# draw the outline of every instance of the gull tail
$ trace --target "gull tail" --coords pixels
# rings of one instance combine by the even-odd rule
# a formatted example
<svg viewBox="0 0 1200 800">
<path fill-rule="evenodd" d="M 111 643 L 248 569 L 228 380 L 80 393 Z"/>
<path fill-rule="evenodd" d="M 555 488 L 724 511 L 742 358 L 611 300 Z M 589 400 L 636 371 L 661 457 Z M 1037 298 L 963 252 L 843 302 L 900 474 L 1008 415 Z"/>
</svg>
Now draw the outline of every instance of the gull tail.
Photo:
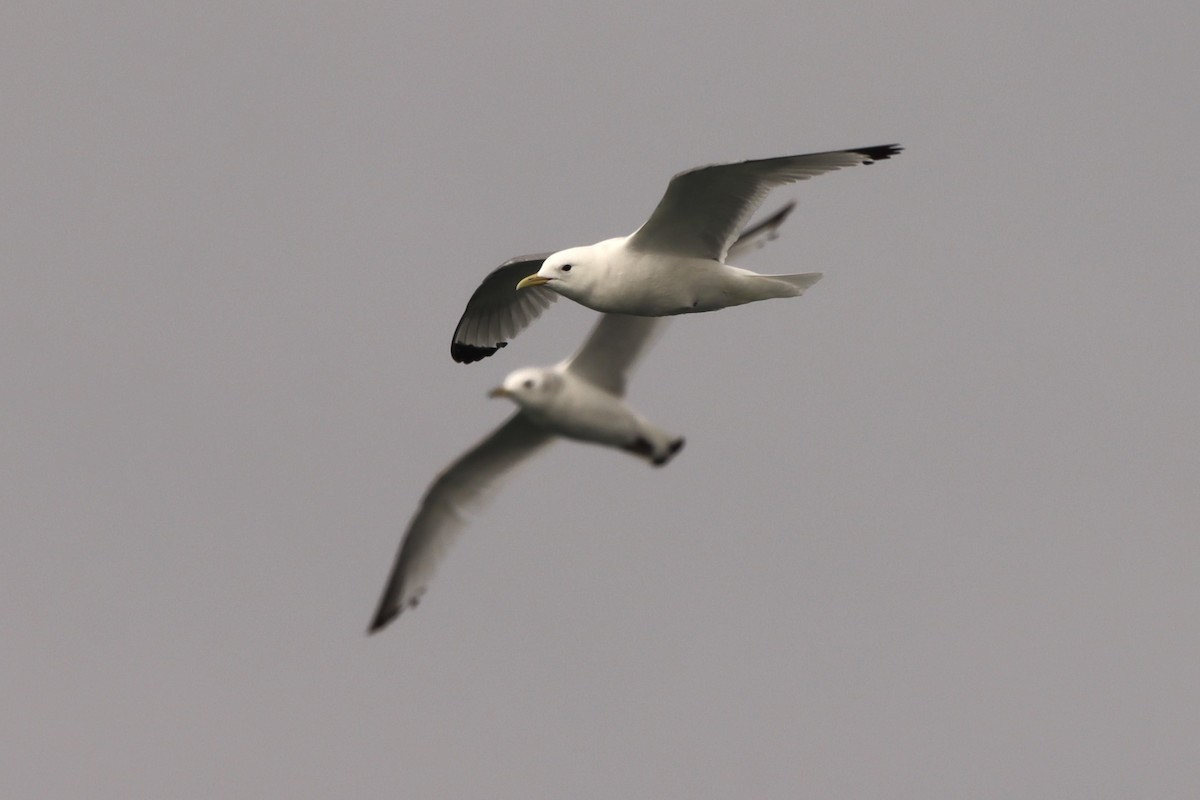
<svg viewBox="0 0 1200 800">
<path fill-rule="evenodd" d="M 766 299 L 792 297 L 800 296 L 810 287 L 823 277 L 822 273 L 814 273 L 775 275 L 764 275 L 740 268 L 730 267 L 733 272 L 738 275 L 737 288 L 730 287 L 727 291 L 727 297 L 731 299 L 736 298 L 735 302 L 726 305 L 732 305 Z"/>
<path fill-rule="evenodd" d="M 681 436 L 670 441 L 663 452 L 657 456 L 651 458 L 651 463 L 655 466 L 662 466 L 669 462 L 683 447 L 685 443 L 685 439 Z"/>
<path fill-rule="evenodd" d="M 790 287 L 791 291 L 788 296 L 799 296 L 803 294 L 805 290 L 809 288 L 823 277 L 823 273 L 806 273 L 802 274 L 772 275 L 763 275 L 761 277 L 786 284 Z"/>
<path fill-rule="evenodd" d="M 655 466 L 662 466 L 669 462 L 684 446 L 685 441 L 682 436 L 674 437 L 652 428 L 647 428 L 631 442 L 622 445 L 622 449 L 635 455 L 646 459 Z"/>
</svg>

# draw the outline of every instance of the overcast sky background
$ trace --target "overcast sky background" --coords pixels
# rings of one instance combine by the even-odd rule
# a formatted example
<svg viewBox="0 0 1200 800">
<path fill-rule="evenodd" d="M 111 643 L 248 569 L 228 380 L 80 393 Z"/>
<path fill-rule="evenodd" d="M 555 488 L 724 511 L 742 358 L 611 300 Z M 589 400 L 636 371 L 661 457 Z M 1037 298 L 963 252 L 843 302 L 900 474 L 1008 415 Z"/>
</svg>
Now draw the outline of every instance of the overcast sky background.
<svg viewBox="0 0 1200 800">
<path fill-rule="evenodd" d="M 497 4 L 12 4 L 0 29 L 0 404 L 0 631 L 0 794 L 6 797 L 887 798 L 1193 798 L 1200 795 L 1200 441 L 1197 6 L 1183 2 L 1090 4 L 805 3 L 665 4 L 617 1 L 569 11 L 550 3 Z M 498 356 L 470 367 L 451 363 L 448 338 L 477 281 L 508 256 L 628 234 L 646 218 L 673 173 L 699 164 L 895 142 L 908 148 L 899 158 L 778 190 L 763 209 L 799 200 L 781 238 L 744 264 L 761 272 L 826 272 L 806 296 L 676 319 L 635 375 L 630 398 L 656 424 L 687 435 L 687 449 L 662 471 L 605 449 L 562 442 L 520 472 L 451 550 L 421 607 L 375 638 L 363 635 L 402 532 L 432 476 L 511 412 L 483 395 L 515 367 L 556 362 L 578 346 L 595 315 L 564 300 Z"/>
</svg>

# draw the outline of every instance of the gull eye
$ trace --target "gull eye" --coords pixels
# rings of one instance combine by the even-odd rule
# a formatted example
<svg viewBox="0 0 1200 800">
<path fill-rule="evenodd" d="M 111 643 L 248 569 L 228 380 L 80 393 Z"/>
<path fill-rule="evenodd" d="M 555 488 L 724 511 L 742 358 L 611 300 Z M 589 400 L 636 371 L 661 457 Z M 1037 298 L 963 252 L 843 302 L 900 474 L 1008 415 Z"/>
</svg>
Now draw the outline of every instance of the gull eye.
<svg viewBox="0 0 1200 800">
<path fill-rule="evenodd" d="M 531 379 L 527 379 L 523 384 L 524 388 L 528 389 L 532 389 L 534 385 L 534 381 Z"/>
<path fill-rule="evenodd" d="M 564 272 L 568 272 L 572 269 L 572 265 L 570 264 L 565 264 L 560 268 Z"/>
</svg>

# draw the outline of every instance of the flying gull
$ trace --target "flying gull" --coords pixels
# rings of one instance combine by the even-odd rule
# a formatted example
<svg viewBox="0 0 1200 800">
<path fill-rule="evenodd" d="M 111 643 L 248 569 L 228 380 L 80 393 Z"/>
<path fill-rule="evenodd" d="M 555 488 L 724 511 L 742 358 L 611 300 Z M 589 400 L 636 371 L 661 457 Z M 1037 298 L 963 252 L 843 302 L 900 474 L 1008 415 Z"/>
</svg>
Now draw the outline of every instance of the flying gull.
<svg viewBox="0 0 1200 800">
<path fill-rule="evenodd" d="M 560 294 L 597 311 L 653 317 L 710 311 L 771 298 L 799 296 L 820 277 L 818 273 L 764 276 L 726 263 L 737 233 L 773 188 L 844 168 L 888 159 L 903 149 L 893 144 L 699 167 L 675 175 L 651 217 L 633 234 L 552 253 L 532 254 L 511 259 L 489 274 L 471 297 L 452 337 L 451 353 L 455 362 L 470 363 L 490 356 L 531 323 Z"/>
</svg>

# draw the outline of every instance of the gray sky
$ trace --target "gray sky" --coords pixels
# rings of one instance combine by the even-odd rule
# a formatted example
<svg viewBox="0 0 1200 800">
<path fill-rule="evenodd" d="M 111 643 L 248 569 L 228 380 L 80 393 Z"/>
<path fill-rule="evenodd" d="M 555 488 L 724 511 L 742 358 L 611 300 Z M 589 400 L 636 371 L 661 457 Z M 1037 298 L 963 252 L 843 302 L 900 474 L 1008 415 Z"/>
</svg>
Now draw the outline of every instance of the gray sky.
<svg viewBox="0 0 1200 800">
<path fill-rule="evenodd" d="M 0 794 L 6 797 L 754 797 L 1191 798 L 1200 795 L 1200 544 L 1200 370 L 1196 11 L 1194 3 L 1093 4 L 1086 13 L 1034 3 L 613 4 L 593 8 L 304 4 L 18 4 L 6 11 L 0 44 L 1 109 L 0 518 L 6 549 L 0 564 Z M 675 320 L 635 377 L 630 398 L 655 423 L 688 436 L 687 450 L 663 471 L 603 448 L 561 443 L 520 473 L 456 543 L 421 607 L 375 638 L 363 634 L 403 529 L 433 474 L 511 411 L 483 394 L 513 368 L 559 360 L 578 345 L 593 314 L 563 301 L 497 357 L 467 368 L 448 359 L 449 334 L 475 284 L 506 257 L 629 233 L 646 218 L 673 173 L 698 164 L 894 142 L 908 147 L 900 158 L 780 190 L 768 202 L 800 201 L 781 238 L 745 265 L 763 272 L 825 271 L 827 278 L 804 296 Z"/>
</svg>

